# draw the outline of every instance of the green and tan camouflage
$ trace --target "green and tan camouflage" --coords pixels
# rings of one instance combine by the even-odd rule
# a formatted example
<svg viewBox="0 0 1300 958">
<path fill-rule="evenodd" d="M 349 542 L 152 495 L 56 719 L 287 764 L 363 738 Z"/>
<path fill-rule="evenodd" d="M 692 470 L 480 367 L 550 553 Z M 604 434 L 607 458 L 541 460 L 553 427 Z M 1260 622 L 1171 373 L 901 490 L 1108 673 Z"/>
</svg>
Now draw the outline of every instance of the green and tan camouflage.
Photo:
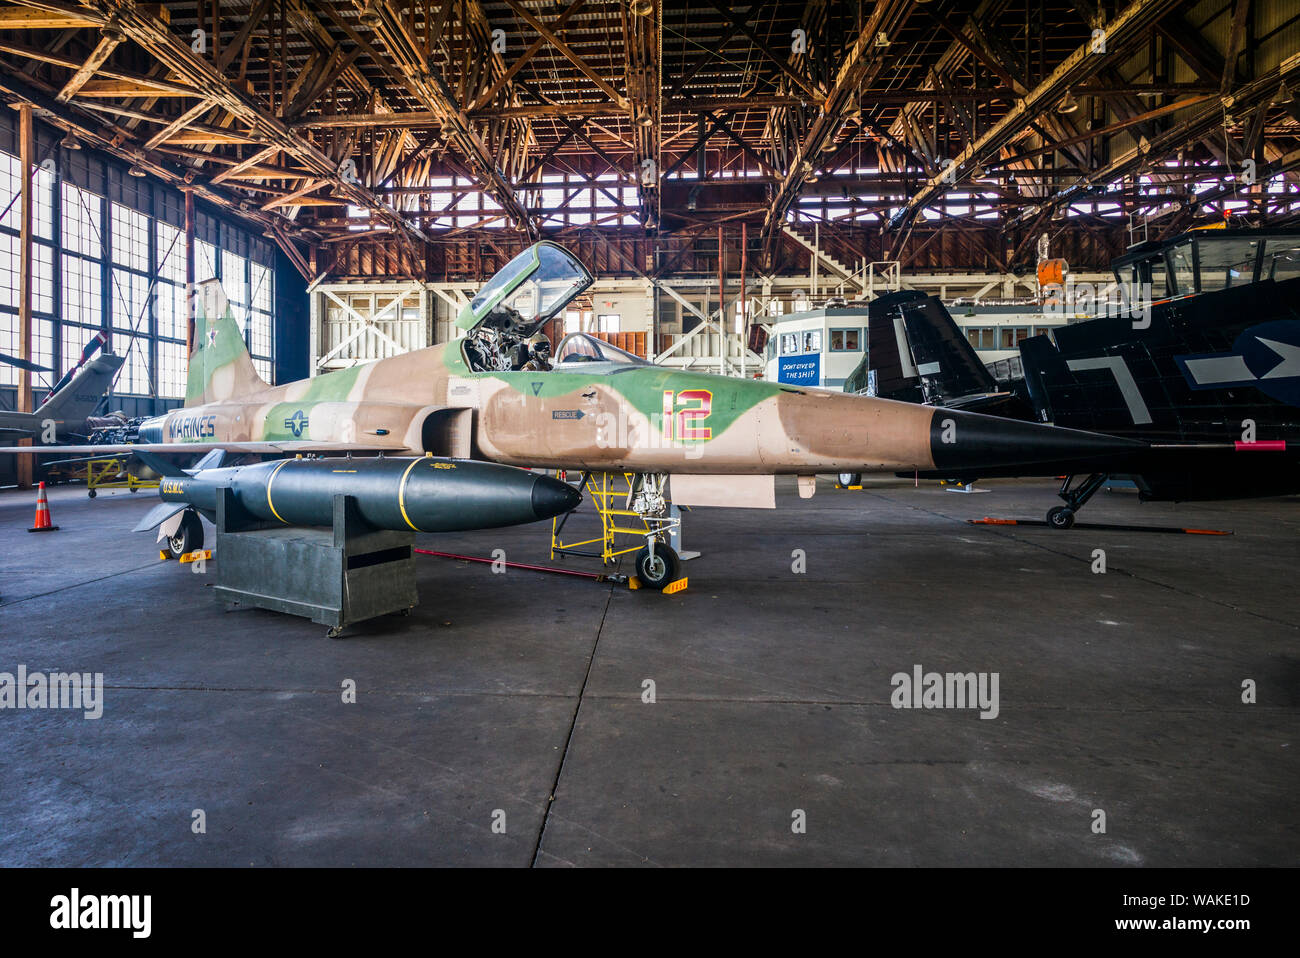
<svg viewBox="0 0 1300 958">
<path fill-rule="evenodd" d="M 1044 472 L 1076 457 L 1125 453 L 1136 446 L 1092 434 L 868 397 L 658 367 L 584 334 L 564 338 L 554 358 L 505 369 L 505 359 L 593 281 L 586 268 L 558 245 L 542 241 L 515 258 L 465 307 L 457 321 L 464 338 L 279 386 L 269 386 L 258 376 L 218 282 L 201 283 L 185 406 L 145 425 L 140 438 L 156 451 L 225 449 L 271 453 L 348 451 L 477 458 L 526 467 L 720 477 L 931 471 L 952 466 L 1046 464 Z M 770 504 L 770 495 L 736 479 L 726 500 L 735 505 Z"/>
</svg>

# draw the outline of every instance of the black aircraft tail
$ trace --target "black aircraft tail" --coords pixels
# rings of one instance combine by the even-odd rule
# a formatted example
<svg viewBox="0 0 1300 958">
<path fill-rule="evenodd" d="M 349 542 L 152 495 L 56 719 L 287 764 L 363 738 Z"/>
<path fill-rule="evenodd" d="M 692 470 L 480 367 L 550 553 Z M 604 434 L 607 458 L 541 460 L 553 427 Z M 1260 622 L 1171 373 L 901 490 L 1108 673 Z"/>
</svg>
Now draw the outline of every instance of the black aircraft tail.
<svg viewBox="0 0 1300 958">
<path fill-rule="evenodd" d="M 1017 394 L 1007 391 L 989 371 L 939 298 L 910 290 L 880 296 L 869 305 L 867 347 L 862 361 L 846 380 L 845 391 L 871 395 L 902 401 L 994 413 L 1014 418 L 1029 418 L 1027 406 Z"/>
</svg>

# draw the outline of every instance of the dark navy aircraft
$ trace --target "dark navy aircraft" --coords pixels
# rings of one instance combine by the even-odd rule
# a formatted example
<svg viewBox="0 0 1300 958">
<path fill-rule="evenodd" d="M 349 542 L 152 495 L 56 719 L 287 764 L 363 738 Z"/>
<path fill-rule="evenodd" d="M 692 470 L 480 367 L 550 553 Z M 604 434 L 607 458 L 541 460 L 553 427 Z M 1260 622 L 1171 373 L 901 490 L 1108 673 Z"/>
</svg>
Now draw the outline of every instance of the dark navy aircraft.
<svg viewBox="0 0 1300 958">
<path fill-rule="evenodd" d="M 1153 443 L 1153 448 L 1120 467 L 1109 462 L 1077 483 L 1068 476 L 1060 494 L 1066 505 L 1051 510 L 1047 520 L 1056 528 L 1069 528 L 1077 511 L 1111 477 L 1132 478 L 1144 499 L 1185 501 L 1269 496 L 1300 492 L 1300 232 L 1268 229 L 1197 229 L 1165 241 L 1138 244 L 1112 264 L 1116 288 L 1126 292 L 1099 318 L 1065 324 L 1019 343 L 1023 380 L 999 380 L 979 364 L 961 331 L 938 299 L 906 291 L 872 303 L 867 354 L 844 388 L 935 405 L 990 411 Z M 975 476 L 935 474 L 934 478 L 967 479 Z M 983 469 L 982 477 L 1014 474 Z"/>
</svg>

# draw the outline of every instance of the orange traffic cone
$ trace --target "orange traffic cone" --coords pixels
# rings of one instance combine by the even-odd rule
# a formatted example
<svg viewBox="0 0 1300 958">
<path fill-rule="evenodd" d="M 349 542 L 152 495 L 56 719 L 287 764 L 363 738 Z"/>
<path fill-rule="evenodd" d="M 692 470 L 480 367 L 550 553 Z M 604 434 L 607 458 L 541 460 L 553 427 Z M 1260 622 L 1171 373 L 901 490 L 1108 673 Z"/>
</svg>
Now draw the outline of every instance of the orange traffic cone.
<svg viewBox="0 0 1300 958">
<path fill-rule="evenodd" d="M 45 488 L 45 482 L 39 482 L 37 503 L 34 523 L 34 527 L 29 528 L 29 532 L 57 531 L 59 527 L 52 524 Z"/>
</svg>

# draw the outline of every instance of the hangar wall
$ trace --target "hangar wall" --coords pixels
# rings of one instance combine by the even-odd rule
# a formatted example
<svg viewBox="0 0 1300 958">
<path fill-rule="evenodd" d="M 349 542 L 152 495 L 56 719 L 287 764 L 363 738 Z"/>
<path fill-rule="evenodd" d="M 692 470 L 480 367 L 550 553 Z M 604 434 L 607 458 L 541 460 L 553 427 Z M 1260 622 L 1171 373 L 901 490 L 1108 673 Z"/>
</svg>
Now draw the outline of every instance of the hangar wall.
<svg viewBox="0 0 1300 958">
<path fill-rule="evenodd" d="M 184 296 L 184 194 L 153 179 L 129 175 L 129 166 L 97 151 L 63 149 L 61 132 L 38 122 L 35 127 L 35 156 L 39 169 L 34 177 L 33 242 L 33 359 L 55 371 L 37 376 L 33 386 L 33 403 L 39 403 L 47 385 L 76 363 L 85 344 L 100 330 L 108 331 L 113 350 L 127 356 L 107 407 L 132 416 L 154 414 L 182 403 L 186 368 Z M 292 339 L 296 323 L 305 329 L 305 288 L 271 241 L 195 201 L 196 279 L 221 278 L 260 373 L 266 378 L 292 376 L 306 361 L 305 343 Z M 18 122 L 13 110 L 0 114 L 0 352 L 18 355 L 18 232 L 20 220 Z M 17 377 L 12 367 L 0 366 L 0 404 L 14 408 Z M 276 339 L 288 341 L 283 359 L 276 350 Z"/>
</svg>

